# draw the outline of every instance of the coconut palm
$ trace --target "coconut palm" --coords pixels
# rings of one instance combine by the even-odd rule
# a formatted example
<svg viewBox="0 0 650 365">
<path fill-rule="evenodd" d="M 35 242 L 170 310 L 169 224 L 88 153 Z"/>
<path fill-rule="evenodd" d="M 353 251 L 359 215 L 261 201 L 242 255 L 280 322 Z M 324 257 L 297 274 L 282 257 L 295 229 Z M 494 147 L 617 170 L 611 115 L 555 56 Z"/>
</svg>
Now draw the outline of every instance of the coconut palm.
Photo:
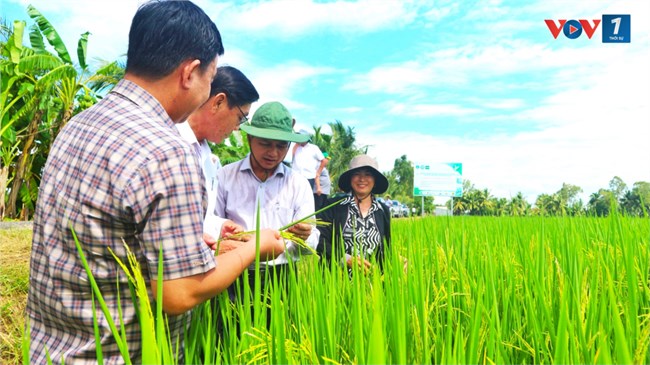
<svg viewBox="0 0 650 365">
<path fill-rule="evenodd" d="M 361 147 L 357 147 L 355 134 L 353 128 L 349 127 L 345 127 L 341 121 L 337 120 L 333 123 L 329 123 L 332 130 L 332 134 L 330 144 L 329 153 L 331 157 L 330 163 L 328 165 L 328 169 L 332 181 L 334 182 L 338 181 L 338 177 L 345 171 L 347 170 L 349 163 L 353 157 L 367 152 L 367 146 Z M 332 186 L 333 190 L 338 190 L 338 186 L 335 182 Z"/>
<path fill-rule="evenodd" d="M 311 142 L 317 146 L 318 146 L 321 151 L 329 153 L 331 149 L 332 137 L 331 135 L 328 135 L 321 132 L 322 126 L 317 126 L 319 127 L 313 126 L 314 133 L 311 137 Z"/>
<path fill-rule="evenodd" d="M 524 216 L 529 213 L 530 208 L 530 204 L 526 201 L 521 192 L 518 192 L 510 201 L 508 204 L 508 210 L 510 215 L 515 216 Z"/>
</svg>

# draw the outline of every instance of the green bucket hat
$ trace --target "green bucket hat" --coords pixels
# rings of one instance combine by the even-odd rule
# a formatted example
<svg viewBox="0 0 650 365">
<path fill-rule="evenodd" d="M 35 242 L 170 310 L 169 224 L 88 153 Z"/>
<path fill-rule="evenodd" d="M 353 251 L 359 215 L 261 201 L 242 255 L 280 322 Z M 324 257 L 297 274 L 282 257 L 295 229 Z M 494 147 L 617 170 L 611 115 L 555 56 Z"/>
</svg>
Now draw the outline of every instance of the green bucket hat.
<svg viewBox="0 0 650 365">
<path fill-rule="evenodd" d="M 268 139 L 291 142 L 302 143 L 307 141 L 310 137 L 293 132 L 292 123 L 293 119 L 289 111 L 280 102 L 269 102 L 262 105 L 257 109 L 252 118 L 250 124 L 244 124 L 239 128 L 251 136 Z"/>
</svg>

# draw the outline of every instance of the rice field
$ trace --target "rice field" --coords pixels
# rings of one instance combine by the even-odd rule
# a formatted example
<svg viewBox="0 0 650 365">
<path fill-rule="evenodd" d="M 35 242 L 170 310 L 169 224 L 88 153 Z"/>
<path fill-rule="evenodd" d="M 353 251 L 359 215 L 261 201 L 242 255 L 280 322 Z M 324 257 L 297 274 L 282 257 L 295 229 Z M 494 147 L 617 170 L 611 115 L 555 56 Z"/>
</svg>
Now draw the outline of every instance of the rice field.
<svg viewBox="0 0 650 365">
<path fill-rule="evenodd" d="M 383 272 L 376 267 L 368 274 L 354 272 L 351 278 L 339 264 L 323 269 L 313 257 L 305 257 L 296 267 L 297 274 L 288 279 L 286 288 L 262 293 L 259 287 L 249 288 L 253 294 L 234 304 L 224 295 L 196 308 L 185 339 L 184 355 L 168 355 L 175 346 L 150 345 L 152 351 L 169 352 L 157 359 L 194 364 L 233 363 L 258 364 L 314 363 L 325 364 L 374 363 L 409 364 L 449 363 L 608 363 L 650 363 L 650 220 L 613 215 L 607 218 L 575 217 L 568 218 L 440 217 L 401 219 L 392 221 L 393 240 Z M 406 269 L 402 257 L 408 260 Z"/>
</svg>

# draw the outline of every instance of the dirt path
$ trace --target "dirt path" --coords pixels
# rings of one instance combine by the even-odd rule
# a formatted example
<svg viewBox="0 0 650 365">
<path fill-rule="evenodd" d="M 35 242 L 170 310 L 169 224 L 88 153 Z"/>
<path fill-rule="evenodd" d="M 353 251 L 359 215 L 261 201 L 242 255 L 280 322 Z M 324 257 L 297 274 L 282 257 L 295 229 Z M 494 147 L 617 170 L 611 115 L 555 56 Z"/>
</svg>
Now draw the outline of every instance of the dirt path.
<svg viewBox="0 0 650 365">
<path fill-rule="evenodd" d="M 33 221 L 12 221 L 10 222 L 0 222 L 0 229 L 23 228 L 32 228 Z"/>
</svg>

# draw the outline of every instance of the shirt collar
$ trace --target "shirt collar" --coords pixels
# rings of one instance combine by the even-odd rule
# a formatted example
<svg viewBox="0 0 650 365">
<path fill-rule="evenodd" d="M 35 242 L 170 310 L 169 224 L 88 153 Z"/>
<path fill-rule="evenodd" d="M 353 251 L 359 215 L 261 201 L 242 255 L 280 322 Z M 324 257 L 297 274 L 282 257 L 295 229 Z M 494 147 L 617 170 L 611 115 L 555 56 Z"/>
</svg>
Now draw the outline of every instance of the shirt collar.
<svg viewBox="0 0 650 365">
<path fill-rule="evenodd" d="M 360 211 L 356 202 L 353 195 L 349 195 L 341 204 L 350 204 L 350 205 L 355 213 L 360 216 Z M 368 216 L 372 215 L 375 211 L 379 210 L 380 208 L 379 202 L 375 199 L 374 195 L 371 195 L 372 202 L 368 213 Z"/>
<path fill-rule="evenodd" d="M 239 169 L 241 171 L 249 170 L 253 175 L 255 175 L 254 173 L 250 162 L 251 156 L 250 151 L 244 159 L 243 159 Z M 277 167 L 274 172 L 269 178 L 271 178 L 276 176 L 280 176 L 281 177 L 287 175 L 288 171 L 288 167 L 282 163 L 280 163 Z"/>
<path fill-rule="evenodd" d="M 199 143 L 191 127 L 187 121 L 184 121 L 186 122 L 176 124 L 176 128 L 177 128 L 182 138 L 191 144 L 199 144 Z"/>
<path fill-rule="evenodd" d="M 166 111 L 157 99 L 146 90 L 134 82 L 122 78 L 118 83 L 110 92 L 110 93 L 118 95 L 130 101 L 134 104 L 138 106 L 143 110 L 155 114 L 161 118 L 168 127 L 172 128 L 176 125 L 171 119 Z"/>
</svg>

